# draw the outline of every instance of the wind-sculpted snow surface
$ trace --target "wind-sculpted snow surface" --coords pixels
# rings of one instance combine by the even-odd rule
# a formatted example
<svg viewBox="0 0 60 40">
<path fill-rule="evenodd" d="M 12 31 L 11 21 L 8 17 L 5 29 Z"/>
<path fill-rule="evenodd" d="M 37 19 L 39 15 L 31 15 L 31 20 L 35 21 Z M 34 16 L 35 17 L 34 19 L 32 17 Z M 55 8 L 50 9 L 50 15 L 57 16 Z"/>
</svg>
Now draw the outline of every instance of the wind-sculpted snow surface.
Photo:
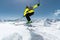
<svg viewBox="0 0 60 40">
<path fill-rule="evenodd" d="M 18 26 L 14 25 L 9 22 L 2 22 L 4 23 L 0 23 L 0 40 L 14 40 L 15 37 L 15 39 L 18 40 L 18 38 L 22 38 L 20 39 L 19 40 L 23 39 L 21 40 L 30 40 L 31 39 L 29 30 L 27 30 L 27 29 L 24 25 L 20 25 Z M 19 34 L 21 37 L 18 36 Z M 17 37 L 17 39 L 16 39 L 16 35 Z M 16 34 L 17 32 L 17 35 Z M 15 34 L 15 35 L 14 36 L 14 34 Z"/>
<path fill-rule="evenodd" d="M 22 40 L 22 36 L 19 35 L 21 34 L 15 33 L 12 34 L 8 36 L 3 38 L 2 40 Z"/>
<path fill-rule="evenodd" d="M 32 24 L 31 22 L 32 27 L 28 27 L 30 26 L 25 25 L 25 21 L 15 22 L 1 22 L 0 25 L 0 40 L 60 40 L 60 21 L 53 20 L 49 19 L 40 19 L 36 21 L 35 20 Z"/>
</svg>

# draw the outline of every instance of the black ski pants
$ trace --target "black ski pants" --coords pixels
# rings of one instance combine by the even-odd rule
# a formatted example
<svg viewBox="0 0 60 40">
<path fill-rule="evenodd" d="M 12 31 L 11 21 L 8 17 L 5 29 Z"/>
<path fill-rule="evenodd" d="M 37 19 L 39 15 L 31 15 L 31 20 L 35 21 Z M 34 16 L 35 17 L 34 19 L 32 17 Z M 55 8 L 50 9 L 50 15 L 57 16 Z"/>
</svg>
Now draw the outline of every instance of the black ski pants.
<svg viewBox="0 0 60 40">
<path fill-rule="evenodd" d="M 26 18 L 29 22 L 31 20 L 30 16 L 34 14 L 34 12 L 30 13 L 28 13 L 26 14 Z"/>
</svg>

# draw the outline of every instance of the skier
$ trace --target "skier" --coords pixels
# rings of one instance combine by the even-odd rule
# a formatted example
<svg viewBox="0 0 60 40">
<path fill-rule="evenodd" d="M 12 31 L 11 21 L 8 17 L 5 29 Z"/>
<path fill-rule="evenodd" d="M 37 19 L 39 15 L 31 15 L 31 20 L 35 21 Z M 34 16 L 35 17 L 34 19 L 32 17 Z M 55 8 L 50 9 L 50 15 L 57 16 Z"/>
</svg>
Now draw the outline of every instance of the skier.
<svg viewBox="0 0 60 40">
<path fill-rule="evenodd" d="M 38 7 L 40 4 L 39 3 L 37 4 L 32 7 L 30 7 L 26 6 L 24 13 L 24 18 L 25 16 L 27 20 L 27 24 L 30 23 L 32 23 L 30 16 L 32 16 L 34 13 L 34 9 Z"/>
</svg>

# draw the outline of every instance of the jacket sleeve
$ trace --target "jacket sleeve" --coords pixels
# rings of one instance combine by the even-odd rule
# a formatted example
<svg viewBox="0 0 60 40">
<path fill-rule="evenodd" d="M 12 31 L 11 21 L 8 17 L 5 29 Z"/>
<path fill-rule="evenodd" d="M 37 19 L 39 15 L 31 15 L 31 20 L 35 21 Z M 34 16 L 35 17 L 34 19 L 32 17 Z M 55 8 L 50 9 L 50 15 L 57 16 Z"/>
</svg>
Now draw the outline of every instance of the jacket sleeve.
<svg viewBox="0 0 60 40">
<path fill-rule="evenodd" d="M 37 5 L 36 3 L 33 7 L 33 9 L 38 8 L 36 7 L 40 6 L 39 2 Z"/>
<path fill-rule="evenodd" d="M 29 9 L 27 7 L 24 11 L 24 15 L 25 17 Z"/>
</svg>

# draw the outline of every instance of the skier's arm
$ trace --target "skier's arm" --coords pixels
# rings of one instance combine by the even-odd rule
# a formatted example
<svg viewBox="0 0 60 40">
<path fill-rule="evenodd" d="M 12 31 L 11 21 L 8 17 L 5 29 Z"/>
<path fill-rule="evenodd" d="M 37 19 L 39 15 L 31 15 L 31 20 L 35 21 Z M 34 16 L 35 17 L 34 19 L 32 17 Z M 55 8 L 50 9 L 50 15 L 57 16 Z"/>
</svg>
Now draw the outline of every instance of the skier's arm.
<svg viewBox="0 0 60 40">
<path fill-rule="evenodd" d="M 33 9 L 37 8 L 40 4 L 39 3 L 35 5 L 34 4 Z"/>
<path fill-rule="evenodd" d="M 26 14 L 27 14 L 29 9 L 27 7 L 24 12 L 24 16 L 26 16 Z"/>
<path fill-rule="evenodd" d="M 25 10 L 24 15 L 25 17 L 27 13 L 27 12 Z"/>
</svg>

